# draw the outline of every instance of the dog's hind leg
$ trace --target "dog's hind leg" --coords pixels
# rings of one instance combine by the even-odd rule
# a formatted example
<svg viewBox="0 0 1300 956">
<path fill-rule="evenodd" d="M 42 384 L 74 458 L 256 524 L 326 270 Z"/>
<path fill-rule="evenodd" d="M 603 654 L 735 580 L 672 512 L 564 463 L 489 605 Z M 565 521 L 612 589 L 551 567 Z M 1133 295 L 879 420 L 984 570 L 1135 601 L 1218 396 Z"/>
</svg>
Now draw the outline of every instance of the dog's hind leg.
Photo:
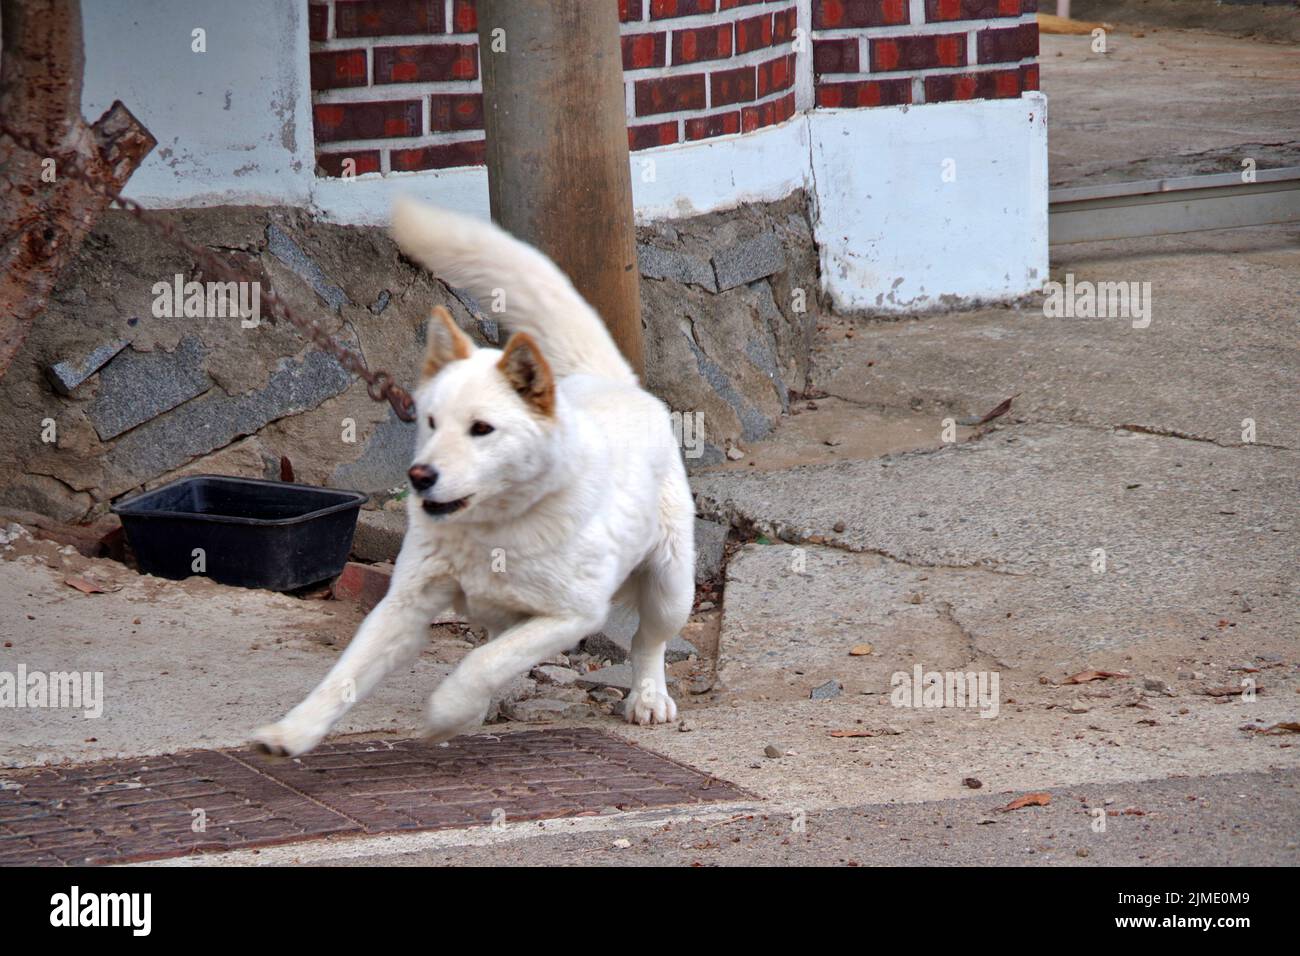
<svg viewBox="0 0 1300 956">
<path fill-rule="evenodd" d="M 632 688 L 624 704 L 624 713 L 627 721 L 642 724 L 671 722 L 676 719 L 677 708 L 667 689 L 665 666 L 666 645 L 687 622 L 694 599 L 694 507 L 684 477 L 672 476 L 665 488 L 661 509 L 661 539 L 638 572 L 639 588 L 637 604 L 640 621 L 631 643 Z"/>
<path fill-rule="evenodd" d="M 493 695 L 544 659 L 572 647 L 583 637 L 599 628 L 602 622 L 597 614 L 588 615 L 531 617 L 508 628 L 497 637 L 467 654 L 453 672 L 445 678 L 431 697 L 427 714 L 426 737 L 434 741 L 442 741 L 474 728 L 483 721 Z"/>
<path fill-rule="evenodd" d="M 429 624 L 435 615 L 450 607 L 458 589 L 450 578 L 427 579 L 428 570 L 418 559 L 403 564 L 400 556 L 388 594 L 366 617 L 357 633 L 324 680 L 280 721 L 256 730 L 252 741 L 269 753 L 296 756 L 313 748 L 354 704 L 367 697 L 391 670 L 414 658 L 428 637 Z"/>
</svg>

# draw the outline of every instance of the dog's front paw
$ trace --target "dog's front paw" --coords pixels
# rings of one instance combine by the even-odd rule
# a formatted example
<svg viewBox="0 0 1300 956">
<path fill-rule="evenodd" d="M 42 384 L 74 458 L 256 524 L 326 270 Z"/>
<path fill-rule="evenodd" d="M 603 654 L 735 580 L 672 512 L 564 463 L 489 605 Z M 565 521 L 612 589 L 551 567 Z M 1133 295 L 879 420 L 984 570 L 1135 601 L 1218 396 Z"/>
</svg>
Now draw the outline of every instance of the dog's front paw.
<svg viewBox="0 0 1300 956">
<path fill-rule="evenodd" d="M 444 684 L 431 695 L 427 710 L 423 737 L 432 742 L 442 742 L 478 727 L 486 717 L 491 702 L 489 697 Z"/>
<path fill-rule="evenodd" d="M 673 699 L 664 691 L 649 687 L 633 689 L 624 702 L 624 716 L 628 722 L 643 725 L 658 723 L 662 724 L 674 721 L 677 716 L 677 708 Z"/>
<path fill-rule="evenodd" d="M 254 732 L 252 742 L 262 751 L 272 755 L 296 757 L 312 749 L 323 739 L 326 731 L 291 722 L 286 719 L 277 723 L 263 726 Z"/>
</svg>

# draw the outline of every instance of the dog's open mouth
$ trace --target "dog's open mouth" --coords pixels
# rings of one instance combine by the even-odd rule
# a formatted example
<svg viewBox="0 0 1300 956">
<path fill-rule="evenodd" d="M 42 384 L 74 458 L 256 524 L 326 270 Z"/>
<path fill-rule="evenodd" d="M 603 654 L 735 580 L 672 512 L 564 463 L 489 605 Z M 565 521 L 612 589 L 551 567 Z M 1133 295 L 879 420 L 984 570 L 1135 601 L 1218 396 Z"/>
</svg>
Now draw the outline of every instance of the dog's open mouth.
<svg viewBox="0 0 1300 956">
<path fill-rule="evenodd" d="M 460 510 L 466 506 L 468 502 L 468 496 L 463 498 L 443 503 L 427 500 L 421 501 L 421 506 L 426 513 L 435 516 L 444 516 Z"/>
</svg>

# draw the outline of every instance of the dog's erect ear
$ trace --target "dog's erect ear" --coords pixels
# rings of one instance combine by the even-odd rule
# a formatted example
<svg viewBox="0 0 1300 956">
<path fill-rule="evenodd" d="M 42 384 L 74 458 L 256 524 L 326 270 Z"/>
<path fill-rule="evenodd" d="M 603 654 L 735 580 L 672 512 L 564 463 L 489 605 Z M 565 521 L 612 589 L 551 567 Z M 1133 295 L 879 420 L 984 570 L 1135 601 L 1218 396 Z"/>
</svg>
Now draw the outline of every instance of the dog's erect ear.
<svg viewBox="0 0 1300 956">
<path fill-rule="evenodd" d="M 543 415 L 550 417 L 555 411 L 555 381 L 550 368 L 533 339 L 525 333 L 520 332 L 512 335 L 505 346 L 504 353 L 497 366 L 510 384 L 523 400 Z"/>
<path fill-rule="evenodd" d="M 451 362 L 468 358 L 475 349 L 473 342 L 455 323 L 449 311 L 444 306 L 435 306 L 428 322 L 426 341 L 426 349 L 421 376 L 426 379 L 435 375 L 444 367 Z"/>
</svg>

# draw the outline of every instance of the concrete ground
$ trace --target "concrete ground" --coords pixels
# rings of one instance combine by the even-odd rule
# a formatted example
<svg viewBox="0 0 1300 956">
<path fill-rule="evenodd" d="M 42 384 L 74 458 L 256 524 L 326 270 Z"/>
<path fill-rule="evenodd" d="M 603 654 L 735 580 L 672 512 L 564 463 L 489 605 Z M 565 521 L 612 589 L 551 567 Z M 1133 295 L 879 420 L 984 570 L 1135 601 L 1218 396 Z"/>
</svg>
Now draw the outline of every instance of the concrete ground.
<svg viewBox="0 0 1300 956">
<path fill-rule="evenodd" d="M 1198 31 L 1235 37 L 1249 37 L 1258 41 L 1288 43 L 1300 42 L 1300 21 L 1295 0 L 1152 0 L 1072 0 L 1071 17 L 1079 20 L 1111 23 L 1122 29 L 1138 28 L 1147 32 L 1163 30 Z M 1060 6 L 1053 0 L 1043 0 L 1039 8 L 1046 13 L 1056 13 Z"/>
<path fill-rule="evenodd" d="M 535 824 L 479 832 L 477 841 L 450 843 L 444 834 L 396 839 L 372 856 L 339 855 L 328 845 L 267 850 L 274 862 L 327 865 L 471 866 L 554 865 L 584 866 L 813 865 L 874 866 L 1149 866 L 1168 865 L 1255 866 L 1300 864 L 1295 828 L 1300 772 L 1275 771 L 1159 780 L 1061 790 L 1048 805 L 1003 812 L 1007 797 L 990 795 L 915 803 L 859 806 L 801 813 L 798 808 L 741 808 L 688 819 L 663 812 L 632 821 L 617 819 L 553 821 L 539 833 Z"/>
<path fill-rule="evenodd" d="M 753 805 L 686 814 L 538 826 L 524 842 L 475 831 L 247 853 L 247 861 L 567 861 L 638 830 L 630 848 L 598 862 L 682 861 L 751 862 L 1295 862 L 1300 752 L 1281 727 L 1300 715 L 1296 531 L 1300 508 L 1294 278 L 1300 271 L 1300 229 L 1276 227 L 1062 251 L 1054 267 L 1082 278 L 1151 280 L 1155 306 L 1150 327 L 1134 331 L 1128 321 L 1047 319 L 1031 305 L 888 322 L 842 321 L 822 330 L 815 398 L 740 461 L 694 476 L 701 511 L 730 519 L 737 529 L 721 604 L 717 679 L 711 691 L 678 694 L 688 727 L 632 728 L 607 717 L 559 723 L 594 725 L 733 782 L 759 797 Z M 2 659 L 29 667 L 106 671 L 106 714 L 93 722 L 66 711 L 0 710 L 0 761 L 7 765 L 239 744 L 251 728 L 295 701 L 324 673 L 357 620 L 350 606 L 227 589 L 204 581 L 170 586 L 19 538 L 0 564 L 0 605 L 8 610 Z M 424 657 L 351 715 L 343 731 L 415 732 L 426 692 L 467 645 L 455 630 L 441 629 Z M 893 674 L 935 670 L 997 674 L 996 717 L 970 707 L 894 706 Z M 1142 809 L 1094 835 L 1081 801 Z M 1018 393 L 1008 414 L 943 442 L 943 419 L 973 420 Z M 998 814 L 992 808 L 1029 791 L 1049 791 L 1053 804 Z M 110 591 L 87 595 L 63 583 L 69 575 L 97 578 Z M 786 834 L 791 812 L 809 820 L 806 836 Z M 1070 676 L 1093 670 L 1124 675 L 1069 684 Z M 831 700 L 808 699 L 829 680 L 843 687 Z M 1173 808 L 1195 795 L 1197 826 Z M 1257 441 L 1242 442 L 1239 422 L 1254 417 Z M 1244 678 L 1258 689 L 1252 701 L 1235 694 Z M 1095 570 L 1096 548 L 1106 550 L 1106 571 Z"/>
<path fill-rule="evenodd" d="M 928 863 L 1295 865 L 1300 813 L 1300 748 L 1286 726 L 1300 720 L 1300 605 L 1296 600 L 1300 485 L 1299 339 L 1300 225 L 1055 248 L 1052 278 L 1151 282 L 1152 320 L 1045 318 L 1041 302 L 898 320 L 837 319 L 820 330 L 812 399 L 799 401 L 777 431 L 738 460 L 693 476 L 700 511 L 734 526 L 719 609 L 700 610 L 691 631 L 705 659 L 678 665 L 680 725 L 635 729 L 608 717 L 556 722 L 596 726 L 739 785 L 756 797 L 745 804 L 366 840 L 329 841 L 184 861 L 194 863 Z M 324 673 L 357 623 L 354 607 L 195 584 L 163 584 L 20 537 L 0 548 L 1 668 L 103 670 L 105 715 L 91 722 L 72 712 L 0 709 L 0 766 L 240 744 L 251 729 L 297 701 Z M 421 659 L 353 712 L 341 732 L 415 733 L 428 690 L 469 645 L 457 629 L 442 627 Z M 897 706 L 893 685 L 916 668 L 996 677 L 982 706 Z M 1048 805 L 998 811 L 1030 791 L 1050 794 Z M 84 594 L 64 582 L 71 576 L 100 580 L 105 593 Z M 1012 395 L 1011 410 L 980 426 L 976 422 Z M 1110 133 L 1142 124 L 1120 116 Z"/>
<path fill-rule="evenodd" d="M 1282 44 L 1168 29 L 1144 30 L 1122 26 L 1107 35 L 1106 53 L 1093 51 L 1091 36 L 1040 36 L 1041 87 L 1048 97 L 1050 182 L 1053 186 L 1094 184 L 1238 171 L 1244 158 L 1253 158 L 1258 169 L 1300 165 L 1300 43 Z M 1289 16 L 1300 25 L 1300 18 L 1292 9 Z"/>
</svg>

